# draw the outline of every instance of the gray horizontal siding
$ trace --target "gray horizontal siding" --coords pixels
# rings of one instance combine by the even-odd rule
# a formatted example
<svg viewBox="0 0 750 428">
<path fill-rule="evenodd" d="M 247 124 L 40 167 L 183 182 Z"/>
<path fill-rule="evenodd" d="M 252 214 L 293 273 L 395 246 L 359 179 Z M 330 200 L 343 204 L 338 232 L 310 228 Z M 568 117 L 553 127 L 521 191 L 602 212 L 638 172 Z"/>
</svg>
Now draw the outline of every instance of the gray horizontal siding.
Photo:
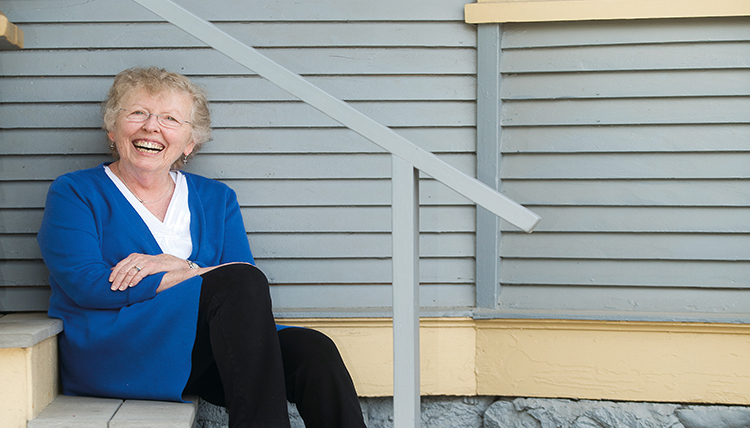
<svg viewBox="0 0 750 428">
<path fill-rule="evenodd" d="M 750 19 L 730 18 L 533 24 L 507 24 L 502 26 L 500 139 L 501 148 L 499 168 L 502 192 L 540 213 L 543 219 L 533 235 L 520 234 L 504 223 L 500 244 L 499 294 L 497 313 L 507 316 L 581 317 L 611 319 L 680 319 L 746 322 L 750 303 L 750 252 L 746 250 L 750 229 L 750 146 L 750 80 L 746 74 L 750 59 Z"/>
<path fill-rule="evenodd" d="M 472 101 L 475 97 L 474 77 L 470 76 L 456 75 L 401 76 L 396 79 L 390 76 L 376 75 L 328 76 L 314 75 L 306 78 L 312 83 L 329 93 L 343 100 L 366 101 L 390 100 L 413 101 Z M 111 84 L 111 77 L 32 76 L 3 79 L 0 83 L 0 92 L 6 102 L 79 102 L 96 103 L 100 102 L 101 94 L 106 92 Z M 205 86 L 214 102 L 287 101 L 296 101 L 297 99 L 263 78 L 252 76 L 237 79 L 230 76 L 197 76 L 192 79 L 197 83 Z"/>
<path fill-rule="evenodd" d="M 195 14 L 211 21 L 387 21 L 456 21 L 463 22 L 463 3 L 452 0 L 413 0 L 406 3 L 396 0 L 381 0 L 377 2 L 353 3 L 347 0 L 312 0 L 304 2 L 280 2 L 264 1 L 250 2 L 243 0 L 224 0 L 208 3 L 201 0 L 183 0 L 180 5 Z M 121 0 L 96 0 L 82 3 L 78 0 L 3 0 L 3 12 L 8 16 L 13 16 L 12 22 L 20 24 L 27 22 L 123 22 L 164 21 L 140 6 Z"/>
<path fill-rule="evenodd" d="M 220 53 L 206 48 L 193 49 L 129 49 L 125 52 L 117 49 L 89 50 L 54 50 L 6 51 L 2 53 L 3 68 L 7 73 L 17 76 L 58 75 L 71 76 L 90 76 L 113 75 L 126 68 L 136 65 L 153 65 L 166 66 L 170 65 L 188 75 L 216 75 L 223 76 L 248 74 L 247 69 Z M 471 74 L 474 70 L 475 52 L 471 47 L 461 48 L 404 48 L 378 47 L 374 48 L 286 48 L 258 49 L 261 53 L 295 73 L 306 75 L 312 74 L 323 75 L 350 74 L 379 75 L 440 74 Z"/>
<path fill-rule="evenodd" d="M 42 218 L 45 195 L 52 180 L 65 172 L 93 166 L 110 159 L 99 116 L 99 105 L 116 72 L 135 65 L 157 65 L 184 73 L 208 89 L 214 121 L 213 139 L 185 169 L 227 182 L 237 192 L 250 242 L 258 263 L 271 279 L 275 307 L 280 310 L 329 310 L 391 306 L 390 189 L 390 157 L 383 150 L 198 41 L 130 1 L 97 0 L 84 4 L 68 0 L 3 1 L 2 11 L 26 32 L 25 50 L 0 52 L 0 271 L 0 311 L 42 309 L 48 296 L 47 275 L 34 238 Z M 179 3 L 272 58 L 467 173 L 476 174 L 475 96 L 476 29 L 463 23 L 463 3 L 453 0 L 401 3 L 386 0 L 359 5 L 337 0 L 314 1 L 302 4 L 225 0 L 208 4 L 192 0 Z M 465 307 L 474 305 L 475 208 L 469 201 L 424 175 L 421 194 L 422 304 L 428 307 Z"/>
<path fill-rule="evenodd" d="M 259 207 L 312 206 L 319 207 L 390 206 L 390 180 L 292 180 L 286 179 L 277 181 L 271 180 L 223 180 L 236 191 L 241 206 Z M 43 208 L 50 181 L 3 181 L 3 206 L 7 209 Z M 468 204 L 467 200 L 453 191 L 433 181 L 423 181 L 420 202 L 422 206 L 439 205 L 449 206 Z"/>
<path fill-rule="evenodd" d="M 220 128 L 237 127 L 245 128 L 266 127 L 331 127 L 340 126 L 337 122 L 310 106 L 300 102 L 235 102 L 233 103 L 215 103 L 212 107 L 212 114 L 217 117 L 212 125 Z M 458 102 L 349 102 L 354 108 L 388 126 L 397 127 L 474 126 L 475 114 L 473 103 L 464 101 Z M 10 103 L 0 107 L 0 120 L 5 127 L 13 129 L 36 128 L 66 128 L 73 122 L 80 127 L 93 128 L 100 124 L 98 104 L 42 104 Z M 40 124 L 39 116 L 45 118 Z"/>
<path fill-rule="evenodd" d="M 201 153 L 385 153 L 382 149 L 352 131 L 342 128 L 272 128 L 255 128 L 250 131 L 240 128 L 214 129 L 212 134 L 214 141 L 203 146 Z M 4 137 L 0 144 L 4 154 L 33 154 L 37 155 L 56 154 L 107 154 L 108 150 L 103 132 L 98 129 L 30 129 L 7 129 L 3 131 Z M 434 127 L 430 128 L 406 128 L 394 129 L 397 133 L 428 150 L 439 153 L 473 153 L 476 149 L 474 129 L 469 127 Z M 45 142 L 54 137 L 57 144 L 51 145 Z"/>
<path fill-rule="evenodd" d="M 750 29 L 747 25 L 747 19 L 743 17 L 729 18 L 681 19 L 661 20 L 655 25 L 653 20 L 637 20 L 627 21 L 626 25 L 612 25 L 614 21 L 594 21 L 565 24 L 561 26 L 547 23 L 532 23 L 520 25 L 505 25 L 503 36 L 503 49 L 566 46 L 630 45 L 645 44 L 685 43 L 707 42 L 750 41 Z"/>
<path fill-rule="evenodd" d="M 357 48 L 390 46 L 409 47 L 470 47 L 475 45 L 475 33 L 472 27 L 459 22 L 412 22 L 244 22 L 240 23 L 216 22 L 217 27 L 232 36 L 254 47 L 349 47 Z M 205 47 L 204 43 L 169 23 L 52 23 L 24 25 L 24 35 L 29 41 L 24 44 L 24 49 L 66 49 L 117 48 L 125 44 L 136 48 L 192 48 Z M 84 32 L 90 36 L 84 39 L 77 36 Z"/>
</svg>

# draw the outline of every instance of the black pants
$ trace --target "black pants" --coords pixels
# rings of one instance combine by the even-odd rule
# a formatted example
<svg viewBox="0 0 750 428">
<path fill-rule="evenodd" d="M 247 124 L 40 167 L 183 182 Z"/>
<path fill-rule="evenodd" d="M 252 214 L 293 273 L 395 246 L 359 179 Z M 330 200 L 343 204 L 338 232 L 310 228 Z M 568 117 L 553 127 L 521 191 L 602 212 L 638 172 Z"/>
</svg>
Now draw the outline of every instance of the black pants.
<svg viewBox="0 0 750 428">
<path fill-rule="evenodd" d="M 335 345 L 328 337 L 317 331 L 299 328 L 287 328 L 277 332 L 272 313 L 268 281 L 260 270 L 247 264 L 233 264 L 216 269 L 203 275 L 197 332 L 192 358 L 193 368 L 184 393 L 199 396 L 210 403 L 227 407 L 230 427 L 290 427 L 286 401 L 294 402 L 307 428 L 365 428 L 357 395 L 348 372 Z"/>
</svg>

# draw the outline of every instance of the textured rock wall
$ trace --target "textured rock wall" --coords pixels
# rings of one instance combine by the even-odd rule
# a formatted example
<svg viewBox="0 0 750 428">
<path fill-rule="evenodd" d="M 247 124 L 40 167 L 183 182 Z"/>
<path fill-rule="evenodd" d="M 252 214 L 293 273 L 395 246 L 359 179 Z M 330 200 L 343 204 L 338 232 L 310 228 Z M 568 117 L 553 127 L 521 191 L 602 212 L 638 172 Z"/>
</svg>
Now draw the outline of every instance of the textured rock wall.
<svg viewBox="0 0 750 428">
<path fill-rule="evenodd" d="M 421 405 L 421 428 L 750 428 L 750 407 L 734 406 L 682 405 L 676 404 L 616 402 L 606 401 L 524 398 L 470 397 L 423 397 Z M 364 419 L 369 428 L 393 428 L 392 398 L 361 398 Z M 229 425 L 226 411 L 222 408 L 203 402 L 199 410 L 197 428 L 225 428 Z M 305 428 L 294 406 L 290 404 L 290 416 L 293 428 Z"/>
</svg>

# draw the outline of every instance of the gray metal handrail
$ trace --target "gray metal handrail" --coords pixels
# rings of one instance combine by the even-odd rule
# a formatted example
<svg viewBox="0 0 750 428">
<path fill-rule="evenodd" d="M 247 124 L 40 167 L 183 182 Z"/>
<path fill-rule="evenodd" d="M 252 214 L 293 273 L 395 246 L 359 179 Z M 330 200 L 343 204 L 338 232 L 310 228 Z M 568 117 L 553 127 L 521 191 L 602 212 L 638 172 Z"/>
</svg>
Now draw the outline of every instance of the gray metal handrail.
<svg viewBox="0 0 750 428">
<path fill-rule="evenodd" d="M 418 245 L 419 233 L 419 174 L 420 170 L 493 213 L 526 232 L 531 232 L 540 220 L 539 216 L 481 182 L 449 165 L 433 154 L 419 147 L 361 113 L 342 101 L 327 93 L 219 29 L 169 0 L 133 0 L 151 11 L 315 108 L 383 148 L 392 154 L 393 294 L 394 356 L 394 428 L 418 427 L 420 423 L 419 336 L 419 249 Z"/>
</svg>

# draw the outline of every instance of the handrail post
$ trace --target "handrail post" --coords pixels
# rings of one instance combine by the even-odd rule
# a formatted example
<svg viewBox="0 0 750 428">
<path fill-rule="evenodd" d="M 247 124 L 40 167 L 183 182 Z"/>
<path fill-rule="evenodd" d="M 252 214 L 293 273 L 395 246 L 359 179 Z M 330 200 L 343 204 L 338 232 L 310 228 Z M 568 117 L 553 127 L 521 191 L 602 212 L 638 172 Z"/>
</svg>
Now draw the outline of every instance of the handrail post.
<svg viewBox="0 0 750 428">
<path fill-rule="evenodd" d="M 419 172 L 414 166 L 393 154 L 392 159 L 392 220 L 393 318 L 394 376 L 394 428 L 415 428 L 420 426 L 420 394 L 419 311 L 420 307 L 419 298 Z"/>
</svg>

